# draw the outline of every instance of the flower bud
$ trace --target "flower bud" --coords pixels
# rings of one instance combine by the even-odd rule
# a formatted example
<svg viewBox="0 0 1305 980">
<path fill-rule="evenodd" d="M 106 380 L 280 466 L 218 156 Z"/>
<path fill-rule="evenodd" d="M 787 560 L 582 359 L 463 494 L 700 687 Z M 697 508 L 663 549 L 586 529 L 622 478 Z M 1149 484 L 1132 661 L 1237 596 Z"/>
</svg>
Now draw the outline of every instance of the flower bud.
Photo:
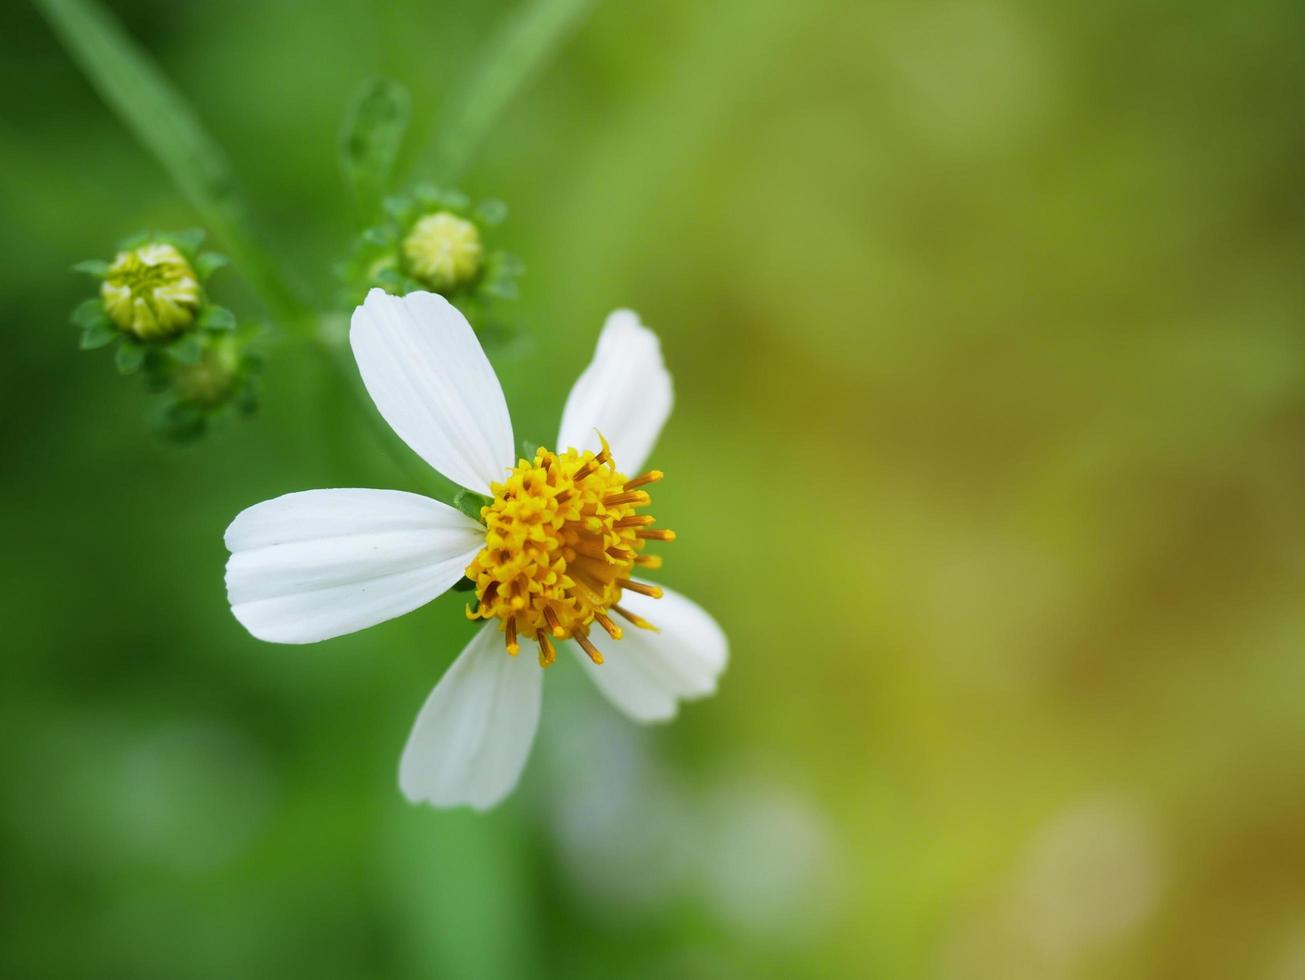
<svg viewBox="0 0 1305 980">
<path fill-rule="evenodd" d="M 201 300 L 201 291 L 198 279 L 189 262 L 173 244 L 155 242 L 119 252 L 104 274 L 100 292 L 105 311 L 117 327 L 141 340 L 155 340 L 169 338 L 179 334 L 194 322 Z"/>
<path fill-rule="evenodd" d="M 474 223 L 447 211 L 439 211 L 422 216 L 414 225 L 402 242 L 403 255 L 413 276 L 440 293 L 450 291 L 472 282 L 482 269 L 483 247 L 479 231 Z"/>
</svg>

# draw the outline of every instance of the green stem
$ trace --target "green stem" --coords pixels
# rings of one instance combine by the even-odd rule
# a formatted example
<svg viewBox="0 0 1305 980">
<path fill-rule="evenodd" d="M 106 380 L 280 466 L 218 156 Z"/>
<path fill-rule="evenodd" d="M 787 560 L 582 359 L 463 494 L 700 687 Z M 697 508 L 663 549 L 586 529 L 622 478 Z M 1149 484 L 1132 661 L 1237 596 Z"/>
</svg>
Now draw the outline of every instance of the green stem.
<svg viewBox="0 0 1305 980">
<path fill-rule="evenodd" d="M 434 177 L 441 182 L 452 183 L 459 179 L 496 121 L 522 87 L 570 37 L 593 5 L 594 0 L 530 0 L 505 18 L 446 105 L 429 156 Z"/>
</svg>

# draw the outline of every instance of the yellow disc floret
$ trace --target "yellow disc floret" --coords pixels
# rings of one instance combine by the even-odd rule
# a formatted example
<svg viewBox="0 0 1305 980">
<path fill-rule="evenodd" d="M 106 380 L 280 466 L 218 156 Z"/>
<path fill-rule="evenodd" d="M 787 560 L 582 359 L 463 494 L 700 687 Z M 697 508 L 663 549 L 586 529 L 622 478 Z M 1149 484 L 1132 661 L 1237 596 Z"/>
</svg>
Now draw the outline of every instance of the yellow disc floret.
<svg viewBox="0 0 1305 980">
<path fill-rule="evenodd" d="M 402 243 L 403 255 L 413 275 L 437 291 L 448 291 L 470 282 L 480 271 L 483 255 L 483 248 L 479 231 L 474 223 L 445 211 L 425 215 L 416 222 Z"/>
<path fill-rule="evenodd" d="M 630 578 L 635 566 L 658 567 L 661 559 L 641 553 L 649 540 L 672 541 L 674 532 L 649 528 L 655 519 L 636 511 L 652 502 L 645 486 L 663 477 L 659 470 L 629 479 L 616 470 L 606 443 L 599 454 L 571 449 L 559 455 L 541 447 L 532 460 L 522 459 L 502 483 L 493 485 L 494 500 L 480 511 L 486 527 L 486 545 L 465 571 L 474 585 L 479 604 L 469 617 L 501 620 L 508 653 L 517 654 L 521 635 L 538 642 L 541 666 L 548 666 L 557 657 L 553 640 L 574 639 L 597 664 L 603 657 L 588 637 L 595 622 L 615 640 L 623 633 L 607 614 L 613 611 L 640 628 L 652 628 L 651 624 L 619 606 L 623 589 L 659 598 L 662 590 Z"/>
<path fill-rule="evenodd" d="M 201 300 L 200 285 L 187 259 L 170 243 L 153 243 L 119 253 L 106 272 L 101 287 L 101 296 L 106 313 L 119 328 L 142 340 L 164 339 L 180 333 L 193 322 Z"/>
</svg>

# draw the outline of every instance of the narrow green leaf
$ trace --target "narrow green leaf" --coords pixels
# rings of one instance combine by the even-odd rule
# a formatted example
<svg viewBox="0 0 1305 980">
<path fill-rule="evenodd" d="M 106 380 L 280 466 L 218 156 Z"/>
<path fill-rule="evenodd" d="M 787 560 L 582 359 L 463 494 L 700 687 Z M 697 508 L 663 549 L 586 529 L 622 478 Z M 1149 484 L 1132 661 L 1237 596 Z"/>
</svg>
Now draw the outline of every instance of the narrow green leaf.
<svg viewBox="0 0 1305 980">
<path fill-rule="evenodd" d="M 79 262 L 72 266 L 73 271 L 85 273 L 99 279 L 103 279 L 107 272 L 110 264 L 104 260 L 92 259 Z"/>
<path fill-rule="evenodd" d="M 374 220 L 379 214 L 384 196 L 400 150 L 410 116 L 410 99 L 407 90 L 398 82 L 384 78 L 371 78 L 364 83 L 347 108 L 340 136 L 342 162 L 345 178 L 352 190 L 364 221 Z"/>
<path fill-rule="evenodd" d="M 304 324 L 308 309 L 288 285 L 272 256 L 263 248 L 255 234 L 223 151 L 201 126 L 194 111 L 144 51 L 103 6 L 93 0 L 35 0 L 68 52 L 106 103 L 159 162 L 233 256 L 274 315 L 285 323 Z"/>
<path fill-rule="evenodd" d="M 125 375 L 133 373 L 139 369 L 145 358 L 146 349 L 141 345 L 133 341 L 124 338 L 116 350 L 115 362 L 119 372 Z"/>
<path fill-rule="evenodd" d="M 449 99 L 435 135 L 430 155 L 433 171 L 441 181 L 456 181 L 479 150 L 488 133 L 515 96 L 564 44 L 578 27 L 593 5 L 594 0 L 527 0 L 505 18 L 474 64 L 463 76 L 463 83 Z"/>
<path fill-rule="evenodd" d="M 201 329 L 213 331 L 226 331 L 233 330 L 237 324 L 234 314 L 229 310 L 221 306 L 209 305 L 204 309 L 199 318 L 197 324 Z"/>
</svg>

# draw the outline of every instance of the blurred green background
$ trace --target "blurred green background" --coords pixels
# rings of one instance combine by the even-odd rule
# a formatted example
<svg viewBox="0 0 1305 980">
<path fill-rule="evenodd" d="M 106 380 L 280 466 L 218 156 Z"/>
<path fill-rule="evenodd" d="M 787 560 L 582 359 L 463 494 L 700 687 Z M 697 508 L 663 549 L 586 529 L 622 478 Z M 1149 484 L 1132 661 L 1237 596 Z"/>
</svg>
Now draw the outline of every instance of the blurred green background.
<svg viewBox="0 0 1305 980">
<path fill-rule="evenodd" d="M 732 663 L 716 699 L 686 706 L 673 726 L 641 730 L 617 717 L 565 658 L 549 673 L 542 732 L 519 791 L 490 816 L 408 807 L 395 786 L 398 755 L 417 708 L 470 632 L 454 599 L 354 636 L 304 648 L 263 645 L 233 622 L 224 599 L 222 529 L 242 507 L 291 490 L 333 486 L 421 487 L 391 461 L 317 349 L 287 345 L 268 361 L 263 415 L 188 450 L 161 447 L 143 421 L 150 399 L 102 353 L 80 354 L 67 313 L 90 289 L 67 268 L 139 228 L 193 226 L 195 214 L 95 95 L 32 7 L 7 4 L 0 36 L 0 282 L 5 585 L 0 591 L 0 973 L 14 977 L 228 978 L 233 977 L 1305 977 L 1305 74 L 1305 10 L 1298 2 L 844 2 L 605 2 L 501 120 L 463 188 L 512 206 L 499 240 L 528 264 L 519 311 L 533 342 L 495 354 L 521 438 L 551 441 L 564 396 L 611 307 L 631 305 L 661 334 L 679 399 L 653 463 L 667 471 L 657 511 L 680 535 L 661 577 L 714 612 L 732 639 Z M 267 236 L 318 298 L 356 229 L 338 169 L 341 108 L 366 76 L 386 73 L 413 91 L 413 149 L 428 141 L 442 101 L 508 3 L 163 3 L 112 4 L 225 144 Z M 257 307 L 232 268 L 213 281 L 218 299 L 249 317 Z"/>
</svg>

